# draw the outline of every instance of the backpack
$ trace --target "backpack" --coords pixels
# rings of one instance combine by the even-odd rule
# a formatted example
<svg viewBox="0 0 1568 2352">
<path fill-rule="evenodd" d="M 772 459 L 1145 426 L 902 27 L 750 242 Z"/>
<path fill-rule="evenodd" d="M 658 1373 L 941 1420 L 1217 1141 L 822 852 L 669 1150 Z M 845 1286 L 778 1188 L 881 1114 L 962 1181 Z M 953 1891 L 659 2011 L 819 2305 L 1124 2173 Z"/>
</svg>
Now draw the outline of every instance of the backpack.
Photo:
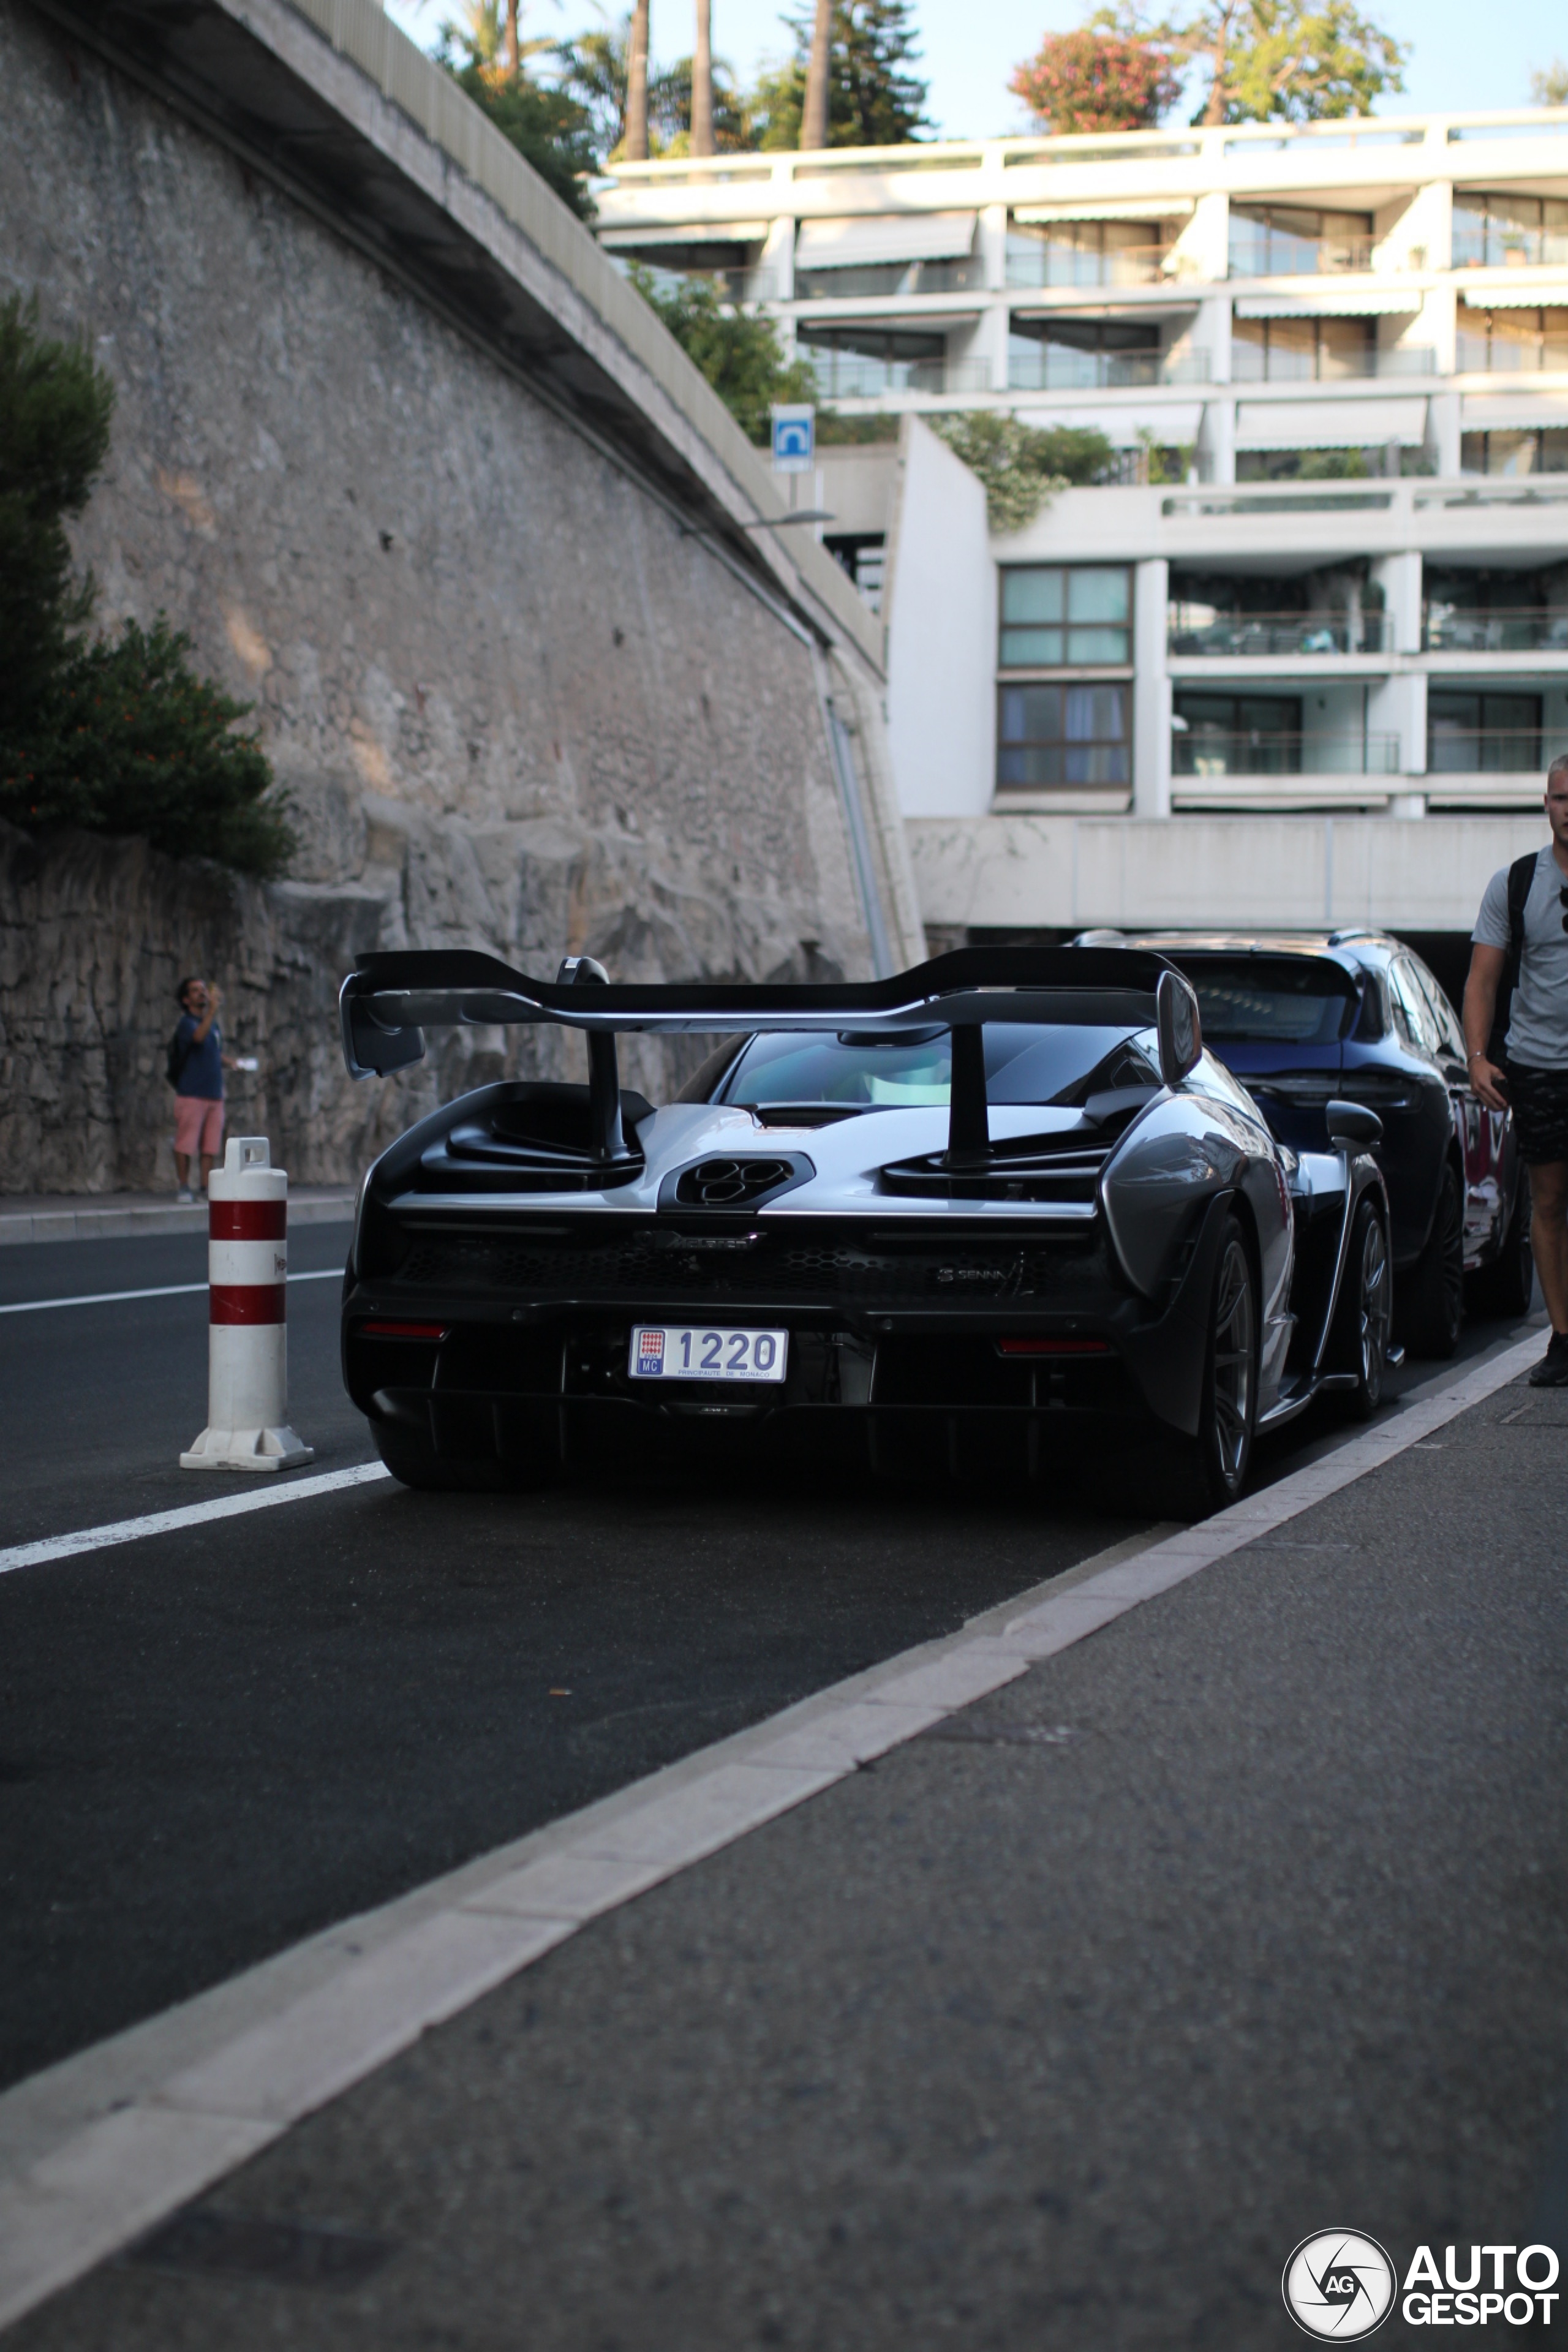
<svg viewBox="0 0 1568 2352">
<path fill-rule="evenodd" d="M 1511 1000 L 1520 977 L 1524 942 L 1525 910 L 1536 871 L 1539 853 L 1531 850 L 1514 861 L 1509 869 L 1507 899 L 1510 941 L 1508 960 L 1499 984 L 1492 1027 L 1487 1048 L 1487 1058 L 1499 1067 L 1507 1068 L 1505 1040 L 1510 1016 Z"/>
<path fill-rule="evenodd" d="M 184 1068 L 194 1048 L 192 1041 L 182 1038 L 178 1024 L 167 1047 L 165 1068 L 167 1080 L 171 1087 L 177 1089 Z"/>
</svg>

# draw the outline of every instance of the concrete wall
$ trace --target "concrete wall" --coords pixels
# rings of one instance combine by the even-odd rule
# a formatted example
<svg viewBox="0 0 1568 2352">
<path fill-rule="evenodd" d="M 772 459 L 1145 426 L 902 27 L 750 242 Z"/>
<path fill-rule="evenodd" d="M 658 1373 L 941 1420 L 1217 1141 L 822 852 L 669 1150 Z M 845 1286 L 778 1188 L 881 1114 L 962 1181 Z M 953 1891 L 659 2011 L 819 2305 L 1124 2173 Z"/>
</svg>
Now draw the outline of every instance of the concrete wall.
<svg viewBox="0 0 1568 2352">
<path fill-rule="evenodd" d="M 948 811 L 979 814 L 991 803 L 994 773 L 996 621 L 996 569 L 991 559 L 984 491 L 977 477 L 921 420 L 906 416 L 901 426 L 900 480 L 889 558 L 884 605 L 888 647 L 889 738 L 900 805 L 906 816 L 927 816 Z"/>
<path fill-rule="evenodd" d="M 868 929 L 823 704 L 836 682 L 820 652 L 674 511 L 493 359 L 283 192 L 29 6 L 0 4 L 0 289 L 38 289 L 47 330 L 85 337 L 118 387 L 111 458 L 77 538 L 101 584 L 100 620 L 165 613 L 192 636 L 200 666 L 255 703 L 268 751 L 296 803 L 301 890 L 354 899 L 353 921 L 305 929 L 324 1007 L 353 945 L 478 945 L 541 971 L 584 949 L 629 979 L 869 968 Z M 112 1031 L 140 1069 L 169 1027 L 164 968 L 208 962 L 220 981 L 265 967 L 286 918 L 274 896 L 231 890 L 232 945 L 136 849 L 79 859 L 48 950 L 82 1022 L 111 1020 L 88 972 L 89 932 L 115 925 Z M 32 1038 L 28 1099 L 59 1098 L 58 1144 L 22 1143 L 0 1173 L 11 1189 L 146 1183 L 155 1173 L 139 1114 L 127 1123 L 100 1067 L 109 1039 L 67 1038 L 76 1013 Z M 352 1174 L 368 1126 L 331 1058 L 312 1063 L 308 1101 L 272 1097 L 301 1176 Z M 876 712 L 853 647 L 839 644 L 837 693 Z M 629 1077 L 656 1093 L 673 1073 L 647 1050 L 627 1054 Z M 886 909 L 899 951 L 915 947 L 908 887 Z M 524 1061 L 558 1067 L 566 1044 L 523 1039 Z M 16 1035 L 13 996 L 0 1055 Z"/>
<path fill-rule="evenodd" d="M 1097 926 L 1266 929 L 1367 924 L 1406 931 L 1470 931 L 1485 885 L 1496 868 L 1546 840 L 1544 817 L 1458 817 L 1407 824 L 1359 816 L 1184 817 L 1156 821 L 1019 815 L 917 822 L 908 829 L 927 925 L 950 932 L 972 927 L 1082 928 Z"/>
</svg>

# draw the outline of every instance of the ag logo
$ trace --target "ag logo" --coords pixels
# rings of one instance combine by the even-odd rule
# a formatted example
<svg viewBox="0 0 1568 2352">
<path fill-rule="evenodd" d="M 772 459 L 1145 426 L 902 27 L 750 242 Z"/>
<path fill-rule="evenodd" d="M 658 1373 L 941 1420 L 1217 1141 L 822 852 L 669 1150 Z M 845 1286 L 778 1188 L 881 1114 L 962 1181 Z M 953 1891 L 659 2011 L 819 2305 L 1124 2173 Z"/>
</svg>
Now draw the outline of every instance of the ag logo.
<svg viewBox="0 0 1568 2352">
<path fill-rule="evenodd" d="M 1387 2315 L 1394 2297 L 1396 2281 L 1389 2256 L 1376 2242 L 1359 2232 L 1339 2231 L 1316 2233 L 1301 2242 L 1289 2259 L 1282 2276 L 1282 2293 L 1287 2310 L 1303 2331 L 1313 2336 L 1352 2342 L 1372 2336 Z"/>
</svg>

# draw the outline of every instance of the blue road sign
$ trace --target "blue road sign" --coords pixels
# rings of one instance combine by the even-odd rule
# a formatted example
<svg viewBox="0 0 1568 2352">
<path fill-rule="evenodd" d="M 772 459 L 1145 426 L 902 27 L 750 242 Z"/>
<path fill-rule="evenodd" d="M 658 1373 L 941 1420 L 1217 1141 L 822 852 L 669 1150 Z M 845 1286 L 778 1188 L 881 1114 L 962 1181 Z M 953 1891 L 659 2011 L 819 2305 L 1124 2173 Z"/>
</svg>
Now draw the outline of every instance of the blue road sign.
<svg viewBox="0 0 1568 2352">
<path fill-rule="evenodd" d="M 783 473 L 803 473 L 811 471 L 815 464 L 815 407 L 811 404 L 775 404 L 772 409 L 772 452 L 773 471 Z"/>
</svg>

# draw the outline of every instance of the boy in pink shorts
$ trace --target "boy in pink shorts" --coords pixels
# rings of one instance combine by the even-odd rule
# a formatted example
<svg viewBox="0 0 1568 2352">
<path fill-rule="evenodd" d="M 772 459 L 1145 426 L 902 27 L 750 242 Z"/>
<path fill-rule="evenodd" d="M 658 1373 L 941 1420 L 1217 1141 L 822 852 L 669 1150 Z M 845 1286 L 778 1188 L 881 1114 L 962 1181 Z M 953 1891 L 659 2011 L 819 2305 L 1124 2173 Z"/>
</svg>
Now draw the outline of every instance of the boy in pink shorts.
<svg viewBox="0 0 1568 2352">
<path fill-rule="evenodd" d="M 216 1019 L 222 991 L 197 978 L 184 979 L 176 992 L 182 1010 L 172 1051 L 177 1064 L 174 1147 L 180 1201 L 193 1200 L 193 1168 L 198 1161 L 203 1190 L 221 1152 L 225 1120 L 224 1068 L 238 1066 L 233 1058 L 224 1054 Z"/>
</svg>

